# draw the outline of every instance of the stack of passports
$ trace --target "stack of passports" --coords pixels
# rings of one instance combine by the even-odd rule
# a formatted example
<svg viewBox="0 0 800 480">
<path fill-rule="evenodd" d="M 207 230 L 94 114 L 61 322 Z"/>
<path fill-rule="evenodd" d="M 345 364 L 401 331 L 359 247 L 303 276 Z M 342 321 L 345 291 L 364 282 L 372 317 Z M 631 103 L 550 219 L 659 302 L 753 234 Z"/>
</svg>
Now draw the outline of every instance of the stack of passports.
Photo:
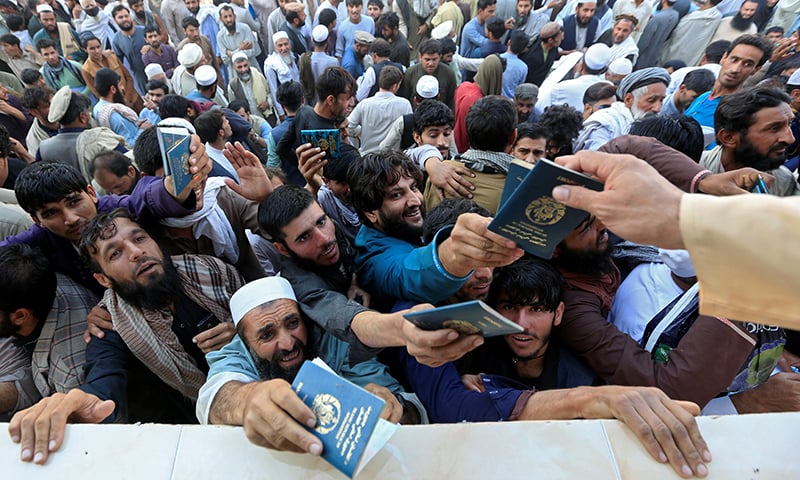
<svg viewBox="0 0 800 480">
<path fill-rule="evenodd" d="M 321 440 L 323 447 L 322 458 L 346 475 L 351 478 L 360 471 L 391 437 L 398 427 L 380 418 L 385 401 L 360 387 L 338 376 L 320 358 L 313 361 L 305 361 L 292 384 L 293 389 L 304 403 L 314 412 L 317 420 L 316 428 L 308 429 Z"/>
<path fill-rule="evenodd" d="M 491 231 L 513 240 L 527 252 L 544 259 L 550 259 L 557 245 L 590 215 L 587 212 L 566 206 L 552 197 L 553 188 L 560 185 L 578 185 L 597 191 L 602 191 L 603 187 L 602 183 L 588 176 L 561 166 L 547 159 L 541 159 L 534 166 L 519 160 L 514 160 L 509 168 L 498 212 L 488 227 Z"/>
<path fill-rule="evenodd" d="M 188 186 L 192 179 L 189 162 L 190 156 L 190 151 L 191 135 L 187 129 L 180 127 L 158 127 L 156 131 L 162 156 L 164 172 L 165 177 L 171 176 L 173 180 L 176 195 L 178 195 Z"/>
</svg>

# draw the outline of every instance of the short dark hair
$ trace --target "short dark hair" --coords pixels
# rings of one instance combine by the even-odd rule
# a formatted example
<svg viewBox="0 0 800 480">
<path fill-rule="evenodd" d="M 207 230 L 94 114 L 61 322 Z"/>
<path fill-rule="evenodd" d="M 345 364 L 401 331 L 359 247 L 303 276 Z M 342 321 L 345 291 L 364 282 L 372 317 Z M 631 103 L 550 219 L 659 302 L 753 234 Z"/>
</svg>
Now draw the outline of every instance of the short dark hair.
<svg viewBox="0 0 800 480">
<path fill-rule="evenodd" d="M 140 170 L 144 175 L 151 176 L 155 176 L 158 169 L 163 168 L 163 163 L 156 130 L 157 127 L 153 126 L 143 130 L 137 138 L 133 148 L 134 158 Z"/>
<path fill-rule="evenodd" d="M 51 39 L 47 38 L 42 38 L 38 40 L 37 39 L 36 46 L 37 51 L 41 53 L 42 50 L 46 48 L 51 47 L 56 48 L 57 51 L 56 45 Z"/>
<path fill-rule="evenodd" d="M 327 8 L 322 10 L 319 14 L 319 24 L 326 26 L 330 29 L 330 25 L 336 20 L 338 19 L 336 10 Z"/>
<path fill-rule="evenodd" d="M 352 6 L 363 5 L 363 1 L 361 0 L 347 0 L 346 2 L 346 6 Z"/>
<path fill-rule="evenodd" d="M 370 5 L 375 5 L 380 8 L 379 9 L 383 10 L 384 6 L 384 3 L 380 0 L 369 0 L 367 4 Z M 393 12 L 392 12 L 390 13 L 395 13 Z"/>
<path fill-rule="evenodd" d="M 747 45 L 755 47 L 762 51 L 762 57 L 757 64 L 757 67 L 761 67 L 772 55 L 774 47 L 766 38 L 758 34 L 744 34 L 733 40 L 724 54 L 729 55 L 737 45 Z"/>
<path fill-rule="evenodd" d="M 149 33 L 155 32 L 156 33 L 160 35 L 160 31 L 157 25 L 153 24 L 149 24 L 145 26 L 144 30 L 144 34 L 145 36 Z"/>
<path fill-rule="evenodd" d="M 484 10 L 488 7 L 492 5 L 496 5 L 497 1 L 498 0 L 478 0 L 477 5 L 477 10 Z"/>
<path fill-rule="evenodd" d="M 512 136 L 517 125 L 517 114 L 515 106 L 510 99 L 497 95 L 491 95 L 480 99 L 470 107 L 466 117 L 467 135 L 470 146 L 477 149 L 498 152 L 504 152 L 511 141 Z"/>
<path fill-rule="evenodd" d="M 384 200 L 386 188 L 397 183 L 405 176 L 415 180 L 419 188 L 423 187 L 423 176 L 418 166 L 410 158 L 400 151 L 389 149 L 384 149 L 379 152 L 370 153 L 364 156 L 361 161 L 352 163 L 348 171 L 347 180 L 350 186 L 352 206 L 357 212 L 362 223 L 368 226 L 373 226 L 364 213 L 380 209 Z"/>
<path fill-rule="evenodd" d="M 39 70 L 30 68 L 26 68 L 21 72 L 20 79 L 23 83 L 27 85 L 31 85 L 37 82 L 42 76 Z"/>
<path fill-rule="evenodd" d="M 487 218 L 491 216 L 491 212 L 484 207 L 471 200 L 459 197 L 454 198 L 446 198 L 435 206 L 424 218 L 422 235 L 424 244 L 430 243 L 441 228 L 455 224 L 459 216 L 465 213 L 476 213 Z"/>
<path fill-rule="evenodd" d="M 499 39 L 503 36 L 506 31 L 505 24 L 504 20 L 497 16 L 493 16 L 486 20 L 485 24 L 486 28 L 492 35 L 495 39 Z"/>
<path fill-rule="evenodd" d="M 285 17 L 287 24 L 292 24 L 295 19 L 299 19 L 299 11 L 290 10 L 292 11 L 286 11 Z"/>
<path fill-rule="evenodd" d="M 540 124 L 549 130 L 551 134 L 548 140 L 556 142 L 561 149 L 568 147 L 571 153 L 572 147 L 572 142 L 578 135 L 582 128 L 583 122 L 582 114 L 566 103 L 561 105 L 552 105 L 546 108 L 538 120 Z"/>
<path fill-rule="evenodd" d="M 174 117 L 181 118 L 187 118 L 187 110 L 192 106 L 188 99 L 180 95 L 174 94 L 168 94 L 164 96 L 159 104 L 159 116 L 163 119 Z"/>
<path fill-rule="evenodd" d="M 44 207 L 45 203 L 59 202 L 71 194 L 76 193 L 88 192 L 88 182 L 76 168 L 62 163 L 54 162 L 36 162 L 25 167 L 17 177 L 14 190 L 20 207 L 33 216 Z"/>
<path fill-rule="evenodd" d="M 784 28 L 780 26 L 774 26 L 767 28 L 764 33 L 764 35 L 767 35 L 773 33 L 778 33 L 783 36 L 785 32 Z M 10 23 L 9 22 L 9 27 L 11 27 Z"/>
<path fill-rule="evenodd" d="M 55 271 L 45 255 L 40 249 L 25 243 L 0 246 L 0 304 L 0 311 L 10 313 L 22 308 L 30 309 L 36 319 L 43 322 L 51 310 L 56 294 L 57 280 Z"/>
<path fill-rule="evenodd" d="M 381 38 L 376 38 L 373 42 L 370 48 L 369 52 L 377 55 L 380 57 L 389 57 L 391 54 L 391 46 L 386 40 Z"/>
<path fill-rule="evenodd" d="M 303 187 L 296 185 L 285 185 L 274 190 L 259 206 L 257 215 L 259 228 L 274 241 L 285 245 L 285 235 L 281 230 L 287 225 L 302 214 L 316 199 L 313 194 Z"/>
<path fill-rule="evenodd" d="M 219 131 L 223 128 L 224 113 L 219 109 L 215 109 L 204 112 L 193 121 L 197 134 L 203 142 L 211 143 L 216 141 L 219 135 Z"/>
<path fill-rule="evenodd" d="M 361 156 L 358 149 L 348 144 L 342 144 L 340 150 L 340 154 L 338 158 L 330 158 L 323 167 L 322 174 L 325 178 L 339 182 L 347 182 L 347 173 L 350 165 L 361 160 Z"/>
<path fill-rule="evenodd" d="M 718 40 L 711 43 L 706 47 L 705 52 L 705 56 L 707 61 L 711 63 L 719 63 L 722 57 L 726 52 L 730 46 L 731 42 L 727 40 Z"/>
<path fill-rule="evenodd" d="M 20 42 L 19 38 L 14 35 L 10 33 L 9 33 L 1 35 L 0 38 L 0 43 L 11 44 L 9 45 L 19 46 L 21 42 Z"/>
<path fill-rule="evenodd" d="M 24 18 L 20 15 L 14 14 L 10 14 L 6 16 L 6 23 L 11 32 L 22 30 L 24 28 L 25 24 Z"/>
<path fill-rule="evenodd" d="M 226 3 L 227 4 L 222 4 L 222 5 L 219 9 L 219 13 L 221 13 L 223 11 L 228 10 L 232 12 L 234 12 L 234 10 L 231 5 Z"/>
<path fill-rule="evenodd" d="M 78 247 L 82 258 L 91 271 L 98 273 L 102 271 L 98 263 L 93 255 L 97 253 L 97 248 L 96 244 L 97 240 L 104 240 L 110 238 L 116 234 L 116 226 L 114 221 L 119 218 L 126 218 L 134 222 L 138 222 L 135 216 L 128 209 L 122 208 L 117 208 L 109 212 L 99 213 L 90 221 L 81 234 Z"/>
<path fill-rule="evenodd" d="M 114 7 L 111 12 L 111 18 L 114 19 L 116 15 L 119 11 L 124 10 L 130 13 L 130 10 L 124 5 L 121 4 Z"/>
<path fill-rule="evenodd" d="M 381 69 L 378 80 L 378 84 L 380 89 L 389 90 L 393 86 L 402 82 L 403 78 L 403 74 L 400 69 L 392 65 L 386 65 Z"/>
<path fill-rule="evenodd" d="M 24 107 L 30 110 L 33 109 L 37 109 L 44 105 L 48 105 L 51 101 L 51 97 L 55 92 L 47 87 L 39 87 L 33 86 L 25 89 L 22 96 L 21 101 Z"/>
<path fill-rule="evenodd" d="M 590 86 L 584 93 L 583 100 L 583 104 L 593 105 L 601 100 L 613 97 L 616 99 L 616 87 L 612 84 L 604 81 L 602 82 L 598 82 Z"/>
<path fill-rule="evenodd" d="M 699 162 L 703 151 L 704 141 L 701 125 L 693 118 L 683 115 L 666 116 L 662 115 L 647 115 L 631 123 L 629 134 L 634 135 L 656 138 L 662 143 L 692 158 L 695 162 Z"/>
<path fill-rule="evenodd" d="M 77 120 L 80 114 L 88 111 L 91 106 L 91 100 L 86 96 L 78 93 L 72 92 L 68 106 L 60 121 L 61 125 L 71 124 L 73 122 Z"/>
<path fill-rule="evenodd" d="M 378 19 L 378 24 L 380 28 L 387 27 L 391 29 L 399 28 L 399 17 L 396 12 L 390 11 L 381 14 Z"/>
<path fill-rule="evenodd" d="M 450 38 L 441 39 L 441 51 L 442 55 L 456 52 L 457 47 L 454 41 Z"/>
<path fill-rule="evenodd" d="M 161 80 L 155 79 L 149 80 L 146 84 L 146 91 L 159 89 L 163 90 L 165 95 L 169 94 L 170 92 L 169 86 Z"/>
<path fill-rule="evenodd" d="M 0 158 L 4 158 L 8 157 L 11 152 L 11 145 L 10 136 L 5 126 L 0 125 Z"/>
<path fill-rule="evenodd" d="M 684 78 L 682 85 L 685 85 L 687 90 L 695 91 L 699 94 L 701 94 L 711 90 L 715 82 L 715 75 L 709 70 L 701 67 L 700 69 L 694 70 L 688 73 Z"/>
<path fill-rule="evenodd" d="M 290 81 L 281 84 L 278 88 L 276 95 L 276 98 L 280 104 L 290 111 L 296 112 L 300 107 L 302 103 L 304 95 L 302 84 L 295 81 Z"/>
<path fill-rule="evenodd" d="M 336 97 L 340 94 L 349 92 L 352 95 L 354 95 L 357 87 L 355 80 L 347 70 L 338 66 L 332 66 L 326 68 L 317 79 L 315 89 L 316 89 L 317 97 L 320 101 L 324 101 L 328 96 L 332 96 Z"/>
<path fill-rule="evenodd" d="M 536 139 L 544 138 L 545 140 L 549 139 L 550 133 L 549 129 L 538 123 L 532 123 L 526 122 L 518 125 L 517 130 L 517 136 L 516 140 L 518 141 L 525 138 Z"/>
<path fill-rule="evenodd" d="M 231 111 L 236 112 L 240 109 L 244 109 L 245 113 L 250 113 L 251 109 L 250 110 L 249 102 L 243 99 L 238 99 L 229 103 L 228 107 Z"/>
<path fill-rule="evenodd" d="M 509 38 L 509 48 L 513 54 L 518 55 L 524 51 L 527 46 L 529 40 L 528 36 L 524 31 L 520 30 L 513 30 Z"/>
<path fill-rule="evenodd" d="M 756 113 L 765 108 L 777 107 L 784 103 L 791 104 L 791 98 L 788 94 L 781 90 L 756 86 L 751 88 L 747 88 L 723 97 L 716 109 L 714 115 L 714 125 L 716 134 L 723 130 L 745 134 L 753 124 Z"/>
<path fill-rule="evenodd" d="M 420 102 L 414 113 L 414 117 L 413 132 L 421 135 L 426 128 L 433 126 L 448 126 L 452 128 L 454 125 L 454 116 L 453 112 L 447 105 L 440 101 L 433 99 L 427 99 Z"/>
<path fill-rule="evenodd" d="M 116 150 L 108 150 L 97 153 L 89 165 L 89 174 L 92 178 L 97 170 L 107 170 L 119 178 L 128 174 L 128 168 L 132 165 L 132 161 L 122 153 Z"/>
<path fill-rule="evenodd" d="M 421 43 L 418 49 L 418 55 L 435 54 L 442 54 L 442 42 L 436 39 L 427 39 Z"/>
<path fill-rule="evenodd" d="M 101 68 L 96 72 L 94 80 L 94 86 L 100 96 L 105 96 L 109 94 L 112 86 L 117 87 L 119 86 L 120 76 L 112 70 L 108 68 Z"/>
<path fill-rule="evenodd" d="M 495 269 L 487 303 L 495 307 L 502 292 L 509 303 L 516 306 L 528 306 L 541 307 L 551 312 L 555 311 L 562 300 L 563 284 L 563 278 L 556 268 L 549 262 L 532 256 L 527 255 L 507 266 Z"/>
<path fill-rule="evenodd" d="M 199 28 L 199 23 L 197 19 L 195 17 L 191 16 L 185 16 L 181 21 L 181 25 L 184 30 L 189 26 L 194 26 L 195 28 Z"/>
<path fill-rule="evenodd" d="M 81 45 L 84 49 L 88 49 L 89 42 L 93 41 L 97 41 L 102 48 L 102 43 L 99 38 L 90 33 L 86 34 L 81 36 Z"/>
</svg>

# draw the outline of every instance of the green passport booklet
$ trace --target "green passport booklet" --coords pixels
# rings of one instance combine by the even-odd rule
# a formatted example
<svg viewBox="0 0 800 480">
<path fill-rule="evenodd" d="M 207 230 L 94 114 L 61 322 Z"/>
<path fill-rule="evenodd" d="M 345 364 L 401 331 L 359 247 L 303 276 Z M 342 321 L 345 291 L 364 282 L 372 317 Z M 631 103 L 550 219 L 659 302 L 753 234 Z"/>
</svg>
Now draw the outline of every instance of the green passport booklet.
<svg viewBox="0 0 800 480">
<path fill-rule="evenodd" d="M 557 245 L 590 215 L 587 212 L 566 206 L 552 198 L 552 189 L 559 185 L 580 185 L 596 191 L 602 191 L 603 187 L 602 183 L 583 174 L 561 166 L 547 159 L 540 159 L 519 183 L 519 175 L 509 172 L 503 194 L 505 198 L 507 189 L 512 192 L 505 202 L 501 204 L 496 215 L 489 225 L 489 230 L 513 240 L 527 252 L 545 259 L 550 259 Z"/>
<path fill-rule="evenodd" d="M 451 328 L 462 334 L 480 334 L 485 337 L 497 336 L 518 333 L 524 331 L 522 327 L 504 317 L 479 299 L 453 305 L 449 305 L 432 309 L 407 313 L 402 316 L 423 330 L 434 330 L 446 328 Z"/>
<path fill-rule="evenodd" d="M 305 361 L 292 384 L 293 389 L 304 403 L 310 407 L 317 419 L 316 427 L 309 430 L 321 440 L 323 447 L 322 458 L 349 477 L 356 475 L 395 433 L 398 426 L 380 418 L 385 401 L 334 373 L 322 359 L 317 358 L 312 361 Z"/>
</svg>

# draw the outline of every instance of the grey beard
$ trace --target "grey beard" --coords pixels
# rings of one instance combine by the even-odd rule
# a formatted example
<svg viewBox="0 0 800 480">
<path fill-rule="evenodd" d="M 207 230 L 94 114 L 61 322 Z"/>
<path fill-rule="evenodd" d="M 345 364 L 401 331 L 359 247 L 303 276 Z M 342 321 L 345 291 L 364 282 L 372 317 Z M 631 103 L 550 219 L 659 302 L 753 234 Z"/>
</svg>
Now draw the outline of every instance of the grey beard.
<svg viewBox="0 0 800 480">
<path fill-rule="evenodd" d="M 283 60 L 286 65 L 291 66 L 293 62 L 293 57 L 290 52 L 290 54 L 285 55 L 281 55 L 281 59 Z"/>
</svg>

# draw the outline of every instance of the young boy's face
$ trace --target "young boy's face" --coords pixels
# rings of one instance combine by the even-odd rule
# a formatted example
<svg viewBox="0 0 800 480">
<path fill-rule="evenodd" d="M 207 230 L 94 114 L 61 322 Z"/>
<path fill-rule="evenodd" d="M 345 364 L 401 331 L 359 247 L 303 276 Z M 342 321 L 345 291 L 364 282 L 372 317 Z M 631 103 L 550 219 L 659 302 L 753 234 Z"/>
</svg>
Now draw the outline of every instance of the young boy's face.
<svg viewBox="0 0 800 480">
<path fill-rule="evenodd" d="M 421 135 L 415 132 L 413 135 L 415 141 L 419 146 L 424 145 L 430 145 L 436 147 L 440 152 L 444 159 L 450 158 L 450 154 L 449 151 L 452 140 L 452 125 L 439 125 L 437 126 L 429 126 L 424 128 Z"/>
<path fill-rule="evenodd" d="M 32 215 L 34 222 L 56 235 L 77 244 L 83 230 L 97 214 L 97 197 L 93 189 L 90 185 L 87 192 L 73 192 L 68 194 L 61 200 L 47 203 Z"/>
<path fill-rule="evenodd" d="M 325 178 L 323 178 L 326 185 L 334 194 L 338 199 L 347 204 L 351 203 L 350 202 L 350 187 L 348 183 Z"/>
</svg>

